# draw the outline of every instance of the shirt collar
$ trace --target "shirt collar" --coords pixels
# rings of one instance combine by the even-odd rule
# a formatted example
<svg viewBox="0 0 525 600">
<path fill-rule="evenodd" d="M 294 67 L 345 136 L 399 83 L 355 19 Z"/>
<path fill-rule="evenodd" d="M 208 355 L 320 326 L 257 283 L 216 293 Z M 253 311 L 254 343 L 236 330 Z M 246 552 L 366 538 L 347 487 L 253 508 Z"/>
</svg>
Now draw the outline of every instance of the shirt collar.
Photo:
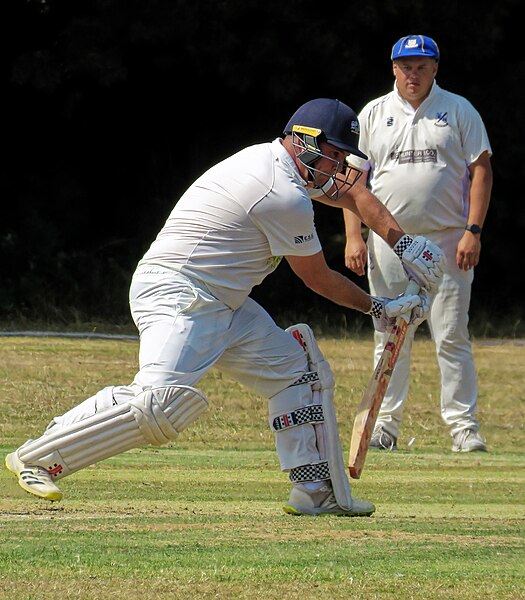
<svg viewBox="0 0 525 600">
<path fill-rule="evenodd" d="M 293 176 L 298 177 L 302 184 L 306 186 L 308 182 L 304 180 L 299 171 L 295 163 L 287 150 L 283 146 L 281 138 L 276 138 L 272 143 L 272 148 L 276 156 L 281 160 L 285 167 Z"/>
<path fill-rule="evenodd" d="M 420 109 L 430 102 L 433 97 L 438 93 L 439 87 L 434 79 L 432 86 L 428 95 L 419 107 L 416 109 L 406 100 L 401 96 L 398 90 L 396 82 L 394 82 L 394 94 L 398 101 L 409 114 L 414 114 Z"/>
</svg>

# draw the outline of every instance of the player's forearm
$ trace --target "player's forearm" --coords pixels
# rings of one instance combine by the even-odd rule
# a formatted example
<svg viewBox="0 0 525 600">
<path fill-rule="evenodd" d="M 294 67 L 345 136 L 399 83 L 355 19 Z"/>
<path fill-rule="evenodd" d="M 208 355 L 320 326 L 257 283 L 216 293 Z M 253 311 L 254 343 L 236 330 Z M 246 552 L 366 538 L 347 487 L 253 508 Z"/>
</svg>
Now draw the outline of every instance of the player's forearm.
<svg viewBox="0 0 525 600">
<path fill-rule="evenodd" d="M 327 266 L 322 251 L 312 256 L 286 256 L 287 261 L 294 272 L 309 289 L 337 304 L 363 312 L 368 312 L 371 307 L 371 300 L 369 295 L 350 280 Z"/>
<path fill-rule="evenodd" d="M 371 193 L 363 186 L 354 186 L 351 191 L 356 213 L 366 225 L 386 241 L 392 248 L 405 233 L 395 219 L 378 198 Z"/>
<path fill-rule="evenodd" d="M 321 202 L 336 207 L 345 208 L 352 212 L 359 221 L 362 222 L 380 236 L 392 247 L 396 244 L 405 233 L 395 219 L 378 198 L 369 191 L 364 183 L 360 180 L 343 194 L 336 200 L 324 198 L 315 198 Z M 347 216 L 345 216 L 345 228 L 346 226 L 346 220 Z"/>
<path fill-rule="evenodd" d="M 471 180 L 469 206 L 468 223 L 483 226 L 489 208 L 493 179 L 491 165 L 488 156 L 478 159 L 471 167 Z"/>
<path fill-rule="evenodd" d="M 371 300 L 369 295 L 352 281 L 335 271 L 329 269 L 329 273 L 323 277 L 314 279 L 305 283 L 313 291 L 339 305 L 366 313 L 371 309 Z"/>
<path fill-rule="evenodd" d="M 345 231 L 347 240 L 356 239 L 361 238 L 361 224 L 362 222 L 359 216 L 347 208 L 343 208 L 343 214 L 345 226 Z"/>
</svg>

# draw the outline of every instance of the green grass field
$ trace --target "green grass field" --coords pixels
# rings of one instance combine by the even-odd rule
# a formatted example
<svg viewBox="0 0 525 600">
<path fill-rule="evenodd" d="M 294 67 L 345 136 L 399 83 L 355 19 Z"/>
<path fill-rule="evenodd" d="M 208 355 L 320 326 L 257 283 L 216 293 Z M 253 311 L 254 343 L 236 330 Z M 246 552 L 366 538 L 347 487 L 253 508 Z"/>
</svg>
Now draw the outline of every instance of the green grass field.
<svg viewBox="0 0 525 600">
<path fill-rule="evenodd" d="M 138 449 L 100 463 L 61 481 L 65 496 L 61 503 L 46 503 L 23 492 L 6 468 L 0 468 L 1 495 L 0 502 L 0 597 L 11 600 L 60 598 L 185 599 L 198 598 L 289 599 L 412 599 L 510 599 L 525 598 L 525 453 L 525 400 L 524 383 L 525 345 L 514 342 L 502 344 L 478 343 L 474 346 L 480 381 L 479 415 L 490 452 L 460 455 L 450 452 L 451 439 L 439 415 L 439 383 L 432 343 L 422 338 L 414 346 L 412 384 L 397 453 L 370 452 L 361 480 L 352 482 L 354 495 L 374 501 L 378 510 L 372 518 L 292 517 L 281 512 L 290 489 L 286 474 L 280 472 L 267 421 L 265 401 L 215 372 L 209 373 L 200 385 L 210 399 L 210 410 L 168 447 Z M 106 385 L 130 382 L 136 370 L 138 343 L 130 341 L 0 337 L 0 448 L 2 457 L 29 437 L 39 436 L 49 420 Z M 345 455 L 348 449 L 353 414 L 371 372 L 372 342 L 364 340 L 320 338 L 320 345 L 336 374 L 336 403 Z"/>
</svg>

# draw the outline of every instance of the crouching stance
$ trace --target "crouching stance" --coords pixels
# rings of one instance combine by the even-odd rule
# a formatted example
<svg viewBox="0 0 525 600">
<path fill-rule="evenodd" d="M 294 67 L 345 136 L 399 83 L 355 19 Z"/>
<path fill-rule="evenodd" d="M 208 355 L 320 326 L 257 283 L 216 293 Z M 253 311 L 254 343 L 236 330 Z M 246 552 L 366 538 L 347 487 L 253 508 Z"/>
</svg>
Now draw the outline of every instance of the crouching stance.
<svg viewBox="0 0 525 600">
<path fill-rule="evenodd" d="M 177 201 L 163 228 L 138 264 L 130 288 L 130 309 L 140 334 L 139 371 L 131 385 L 105 388 L 55 420 L 41 437 L 29 441 L 5 459 L 8 468 L 17 475 L 22 488 L 48 500 L 61 500 L 62 494 L 55 481 L 103 459 L 146 444 L 160 445 L 172 440 L 207 408 L 206 398 L 194 387 L 213 366 L 269 400 L 270 421 L 282 470 L 289 472 L 293 487 L 285 512 L 293 514 L 369 515 L 375 510 L 373 504 L 352 498 L 342 458 L 333 401 L 333 377 L 308 326 L 298 325 L 285 332 L 249 294 L 271 274 L 284 256 L 292 270 L 309 289 L 343 307 L 373 316 L 375 328 L 387 329 L 401 312 L 422 307 L 421 296 L 373 297 L 327 264 L 315 226 L 312 200 L 353 211 L 395 250 L 406 272 L 427 292 L 439 285 L 444 265 L 442 250 L 422 237 L 413 239 L 401 229 L 392 215 L 364 186 L 353 186 L 361 174 L 346 161 L 350 154 L 367 159 L 359 150 L 359 124 L 353 109 L 336 99 L 318 98 L 301 106 L 284 127 L 283 137 L 247 147 L 209 169 L 195 181 Z"/>
<path fill-rule="evenodd" d="M 105 388 L 61 417 L 55 418 L 41 437 L 27 442 L 5 458 L 9 470 L 18 475 L 20 486 L 30 493 L 52 501 L 61 500 L 62 493 L 56 481 L 88 466 L 131 449 L 150 444 L 158 446 L 173 440 L 208 408 L 208 403 L 203 393 L 191 386 L 166 386 L 147 389 L 133 396 L 133 385 Z M 295 372 L 301 362 L 305 367 L 303 375 L 269 400 L 270 424 L 276 436 L 276 446 L 282 470 L 288 472 L 293 487 L 288 504 L 283 508 L 287 513 L 297 515 L 306 514 L 313 515 L 330 514 L 354 516 L 373 514 L 375 508 L 372 503 L 352 498 L 342 456 L 333 399 L 334 379 L 309 326 L 302 324 L 287 329 L 292 337 L 285 339 L 293 348 L 287 359 Z M 297 351 L 295 340 L 299 343 L 305 355 Z M 124 403 L 114 404 L 119 397 Z"/>
</svg>

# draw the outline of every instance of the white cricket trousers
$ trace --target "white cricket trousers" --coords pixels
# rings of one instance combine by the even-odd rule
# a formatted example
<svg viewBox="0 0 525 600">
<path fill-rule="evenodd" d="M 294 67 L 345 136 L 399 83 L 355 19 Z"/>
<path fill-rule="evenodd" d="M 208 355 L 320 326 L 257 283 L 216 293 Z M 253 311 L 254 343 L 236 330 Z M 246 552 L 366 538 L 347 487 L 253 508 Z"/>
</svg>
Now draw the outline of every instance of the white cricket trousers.
<svg viewBox="0 0 525 600">
<path fill-rule="evenodd" d="M 147 387 L 178 385 L 195 386 L 211 367 L 215 366 L 220 370 L 264 397 L 271 398 L 298 380 L 308 369 L 307 355 L 295 339 L 277 325 L 264 309 L 249 297 L 240 308 L 233 310 L 219 301 L 201 284 L 176 273 L 135 274 L 130 289 L 130 305 L 133 318 L 140 332 L 139 371 L 130 385 L 107 387 L 61 416 L 54 418 L 54 427 L 66 426 L 114 405 L 124 403 Z M 286 469 L 319 461 L 313 426 L 292 428 L 276 436 L 276 445 L 282 469 Z M 311 389 L 308 384 L 291 387 L 298 396 L 297 406 L 301 405 L 300 395 Z"/>
<path fill-rule="evenodd" d="M 423 234 L 437 244 L 445 253 L 447 261 L 446 272 L 434 298 L 428 320 L 429 328 L 435 345 L 441 383 L 441 416 L 450 429 L 451 436 L 464 429 L 479 430 L 479 423 L 476 417 L 478 392 L 476 371 L 468 328 L 471 288 L 474 275 L 473 270 L 465 271 L 459 269 L 456 264 L 456 249 L 464 229 L 450 229 L 442 232 Z M 409 282 L 399 259 L 385 242 L 371 231 L 368 241 L 369 254 L 368 275 L 371 293 L 378 296 L 394 297 L 404 292 Z M 397 438 L 402 420 L 404 405 L 409 389 L 411 353 L 415 330 L 410 326 L 379 413 L 377 424 Z M 375 347 L 374 360 L 376 365 L 389 334 L 375 332 Z"/>
</svg>

